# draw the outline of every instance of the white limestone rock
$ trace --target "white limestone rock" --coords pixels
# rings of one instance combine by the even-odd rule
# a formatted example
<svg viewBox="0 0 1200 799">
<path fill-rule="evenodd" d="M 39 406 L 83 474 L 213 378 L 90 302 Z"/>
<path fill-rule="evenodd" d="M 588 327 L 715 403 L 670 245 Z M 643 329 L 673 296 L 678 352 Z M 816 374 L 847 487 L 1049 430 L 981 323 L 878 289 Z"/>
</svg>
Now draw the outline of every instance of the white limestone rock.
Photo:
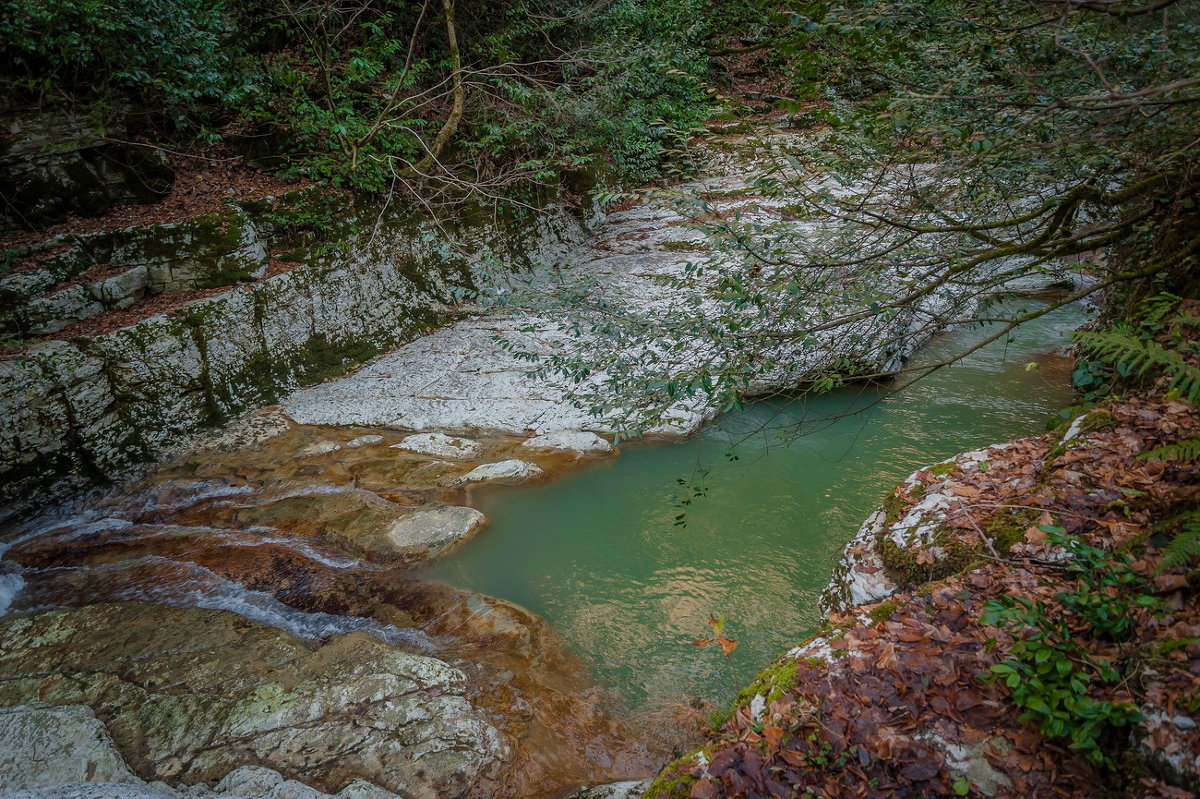
<svg viewBox="0 0 1200 799">
<path fill-rule="evenodd" d="M 133 783 L 95 782 L 78 782 L 19 791 L 3 795 L 3 799 L 179 799 L 183 795 L 166 787 L 162 788 Z M 253 799 L 250 797 L 244 797 L 240 799 Z"/>
<path fill-rule="evenodd" d="M 316 457 L 328 454 L 342 449 L 343 445 L 339 442 L 328 440 L 317 442 L 306 447 L 300 451 L 299 457 Z"/>
<path fill-rule="evenodd" d="M 345 443 L 343 447 L 347 449 L 354 449 L 366 446 L 371 446 L 382 443 L 384 440 L 383 436 L 372 434 L 368 434 L 353 439 Z"/>
<path fill-rule="evenodd" d="M 885 526 L 886 513 L 879 508 L 865 522 L 853 538 L 848 542 L 828 584 L 820 599 L 821 611 L 826 614 L 880 601 L 898 592 L 898 586 L 887 573 L 877 549 L 877 538 Z"/>
<path fill-rule="evenodd" d="M 607 453 L 612 451 L 613 447 L 608 441 L 592 432 L 580 431 L 561 431 L 536 436 L 527 440 L 521 444 L 520 448 L 538 451 L 561 451 L 574 452 L 578 455 L 597 453 Z"/>
<path fill-rule="evenodd" d="M 468 460 L 480 457 L 484 447 L 471 439 L 439 433 L 418 433 L 406 437 L 399 443 L 391 446 L 394 448 L 435 457 L 462 460 Z"/>
<path fill-rule="evenodd" d="M 88 706 L 61 706 L 33 703 L 0 709 L 0 796 L 15 792 L 72 783 L 91 781 L 119 783 L 140 783 L 117 750 L 106 728 Z"/>
<path fill-rule="evenodd" d="M 543 470 L 536 465 L 519 459 L 510 459 L 502 461 L 480 465 L 464 475 L 447 480 L 445 485 L 462 485 L 485 482 L 498 482 L 508 484 L 517 484 L 529 481 L 543 476 Z"/>
<path fill-rule="evenodd" d="M 430 556 L 443 553 L 454 546 L 470 538 L 487 524 L 486 516 L 474 508 L 459 506 L 433 506 L 419 509 L 391 523 L 385 533 L 386 538 L 401 554 Z"/>
<path fill-rule="evenodd" d="M 571 795 L 568 799 L 640 799 L 652 782 L 648 780 L 640 781 L 625 781 L 582 788 Z"/>
</svg>

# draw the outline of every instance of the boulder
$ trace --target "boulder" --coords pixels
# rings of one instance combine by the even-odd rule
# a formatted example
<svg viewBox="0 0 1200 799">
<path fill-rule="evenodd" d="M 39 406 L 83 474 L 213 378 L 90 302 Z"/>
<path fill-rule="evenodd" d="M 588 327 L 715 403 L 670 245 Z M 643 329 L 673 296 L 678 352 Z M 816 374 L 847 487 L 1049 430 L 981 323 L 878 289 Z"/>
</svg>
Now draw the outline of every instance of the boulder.
<svg viewBox="0 0 1200 799">
<path fill-rule="evenodd" d="M 649 780 L 642 781 L 624 781 L 582 788 L 571 795 L 568 799 L 640 799 L 650 784 Z"/>
<path fill-rule="evenodd" d="M 464 475 L 448 479 L 446 485 L 464 485 L 483 482 L 498 482 L 506 484 L 518 484 L 541 477 L 545 473 L 537 465 L 518 459 L 511 459 L 502 461 L 480 465 Z"/>
<path fill-rule="evenodd" d="M 535 436 L 525 441 L 519 447 L 537 451 L 559 451 L 574 452 L 578 455 L 597 453 L 607 453 L 612 451 L 613 447 L 608 441 L 594 433 L 583 431 L 561 431 Z"/>
<path fill-rule="evenodd" d="M 384 534 L 400 555 L 415 558 L 443 554 L 451 548 L 468 539 L 485 526 L 487 522 L 486 516 L 474 508 L 458 506 L 432 506 L 418 509 L 392 523 Z"/>
<path fill-rule="evenodd" d="M 90 708 L 82 706 L 57 706 L 41 703 L 0 708 L 0 795 L 27 790 L 87 781 L 122 783 L 140 782 L 115 747 L 107 729 Z"/>
<path fill-rule="evenodd" d="M 481 444 L 466 438 L 451 436 L 440 433 L 418 433 L 407 437 L 397 444 L 393 445 L 394 448 L 435 457 L 468 460 L 477 458 L 484 452 Z"/>
</svg>

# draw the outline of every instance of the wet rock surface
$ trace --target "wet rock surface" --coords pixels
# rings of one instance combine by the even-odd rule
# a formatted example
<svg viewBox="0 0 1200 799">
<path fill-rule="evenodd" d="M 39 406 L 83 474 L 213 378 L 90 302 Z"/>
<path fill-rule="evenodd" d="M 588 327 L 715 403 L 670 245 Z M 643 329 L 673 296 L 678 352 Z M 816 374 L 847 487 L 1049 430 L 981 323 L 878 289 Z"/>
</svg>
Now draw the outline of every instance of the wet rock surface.
<svg viewBox="0 0 1200 799">
<path fill-rule="evenodd" d="M 7 677 L 0 689 L 0 702 L 15 703 L 33 695 L 46 702 L 91 706 L 107 726 L 115 744 L 144 779 L 191 783 L 224 777 L 232 764 L 263 765 L 312 784 L 340 787 L 360 777 L 403 794 L 455 796 L 488 794 L 509 751 L 504 737 L 464 697 L 465 675 L 433 658 L 401 652 L 368 635 L 352 633 L 315 646 L 228 612 L 130 604 L 110 604 L 46 613 L 0 626 L 0 663 Z"/>
<path fill-rule="evenodd" d="M 465 504 L 480 486 L 443 484 L 520 450 L 526 469 L 552 474 L 579 466 L 578 453 L 521 449 L 521 437 L 455 438 L 479 457 L 450 460 L 391 446 L 410 436 L 393 430 L 298 427 L 270 408 L 195 446 L 137 484 L 88 501 L 83 509 L 10 527 L 3 564 L 22 580 L 11 609 L 77 608 L 17 619 L 4 628 L 2 670 L 21 677 L 0 684 L 0 706 L 33 700 L 91 707 L 111 729 L 118 748 L 141 778 L 180 784 L 219 778 L 221 766 L 261 765 L 327 793 L 337 793 L 352 775 L 393 791 L 408 779 L 407 795 L 459 795 L 533 795 L 592 780 L 648 776 L 666 754 L 624 727 L 611 712 L 608 699 L 540 618 L 513 604 L 424 581 L 408 568 L 448 550 L 486 525 L 485 515 Z M 416 772 L 369 764 L 357 745 L 374 752 L 403 751 Z M 406 693 L 392 690 L 418 662 L 436 674 Z"/>
<path fill-rule="evenodd" d="M 59 706 L 37 703 L 0 708 L 0 795 L 26 790 L 88 781 L 118 783 L 135 783 L 137 779 L 114 746 L 106 727 L 87 706 Z"/>
</svg>

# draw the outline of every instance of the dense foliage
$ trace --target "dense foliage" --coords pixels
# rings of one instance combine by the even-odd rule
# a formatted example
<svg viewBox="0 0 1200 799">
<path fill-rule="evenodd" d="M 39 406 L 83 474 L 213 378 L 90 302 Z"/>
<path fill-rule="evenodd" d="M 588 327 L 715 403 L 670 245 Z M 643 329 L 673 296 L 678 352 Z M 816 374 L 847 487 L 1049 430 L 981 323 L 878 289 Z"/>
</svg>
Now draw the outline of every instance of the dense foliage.
<svg viewBox="0 0 1200 799">
<path fill-rule="evenodd" d="M 1 76 L 12 106 L 65 103 L 103 115 L 133 106 L 147 113 L 156 129 L 147 139 L 169 133 L 182 145 L 194 138 L 211 143 L 224 140 L 263 163 L 362 189 L 386 192 L 406 180 L 434 177 L 459 189 L 501 195 L 549 178 L 565 167 L 578 169 L 603 156 L 624 178 L 641 181 L 658 173 L 664 147 L 710 113 L 703 48 L 729 17 L 704 0 L 617 0 L 595 8 L 578 0 L 528 0 L 524 2 L 363 0 L 268 4 L 249 0 L 167 3 L 157 0 L 16 0 L 0 12 L 0 54 L 7 65 Z"/>
<path fill-rule="evenodd" d="M 616 308 L 605 308 L 601 318 L 577 311 L 577 327 L 589 332 L 580 351 L 553 359 L 547 367 L 576 379 L 608 373 L 610 382 L 586 384 L 580 402 L 643 407 L 627 424 L 639 430 L 684 399 L 731 407 L 769 376 L 817 351 L 846 352 L 890 324 L 889 341 L 917 342 L 950 324 L 970 323 L 992 315 L 977 302 L 1025 276 L 1049 275 L 1074 289 L 1033 315 L 1089 294 L 1105 294 L 1129 317 L 1142 313 L 1134 305 L 1164 290 L 1192 297 L 1200 249 L 1195 148 L 1200 130 L 1200 10 L 1195 2 L 1038 2 L 1034 0 L 907 2 L 856 2 L 797 4 L 768 39 L 778 66 L 791 80 L 791 98 L 776 104 L 795 113 L 809 133 L 788 142 L 762 141 L 770 162 L 750 182 L 754 193 L 785 205 L 780 218 L 721 212 L 715 203 L 687 197 L 687 212 L 708 236 L 708 251 L 676 285 L 705 301 L 640 324 L 615 324 Z M 831 359 L 806 376 L 817 389 L 894 373 L 854 358 Z M 1001 316 L 997 339 L 1030 315 Z M 701 354 L 685 360 L 669 355 L 682 350 Z M 646 351 L 664 353 L 647 367 Z"/>
</svg>

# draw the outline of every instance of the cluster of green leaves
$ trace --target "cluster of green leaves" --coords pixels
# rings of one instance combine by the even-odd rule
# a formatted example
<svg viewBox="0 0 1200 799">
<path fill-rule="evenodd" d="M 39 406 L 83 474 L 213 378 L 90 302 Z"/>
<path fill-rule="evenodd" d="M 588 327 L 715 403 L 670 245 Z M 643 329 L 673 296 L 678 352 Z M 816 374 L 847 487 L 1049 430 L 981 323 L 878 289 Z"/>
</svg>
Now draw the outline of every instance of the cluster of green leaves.
<svg viewBox="0 0 1200 799">
<path fill-rule="evenodd" d="M 1047 525 L 1041 528 L 1054 544 L 1064 547 L 1072 557 L 1066 562 L 1076 581 L 1072 587 L 1057 594 L 1053 603 L 1010 595 L 984 604 L 983 623 L 1010 631 L 1016 638 L 1005 654 L 1005 659 L 992 667 L 987 679 L 1007 685 L 1014 701 L 1023 711 L 1020 720 L 1036 722 L 1044 736 L 1067 740 L 1070 746 L 1101 767 L 1114 767 L 1114 731 L 1143 718 L 1135 704 L 1096 699 L 1089 693 L 1093 685 L 1113 685 L 1130 676 L 1121 672 L 1119 664 L 1091 654 L 1089 639 L 1121 644 L 1135 637 L 1137 611 L 1160 612 L 1165 608 L 1163 600 L 1153 595 L 1145 579 L 1130 568 L 1128 557 L 1107 552 L 1068 535 L 1063 528 Z"/>
<path fill-rule="evenodd" d="M 58 99 L 76 94 L 105 103 L 130 96 L 178 110 L 204 100 L 235 97 L 247 89 L 247 77 L 226 44 L 236 31 L 227 3 L 219 0 L 11 0 L 0 15 L 0 55 L 8 65 L 5 71 L 10 89 Z"/>
<path fill-rule="evenodd" d="M 229 104 L 239 124 L 274 138 L 285 151 L 293 172 L 301 172 L 332 183 L 372 191 L 386 191 L 391 181 L 390 159 L 410 160 L 421 154 L 417 135 L 432 127 L 430 120 L 406 112 L 405 99 L 435 67 L 428 59 L 409 57 L 406 30 L 417 23 L 411 12 L 402 14 L 403 4 L 366 4 L 353 15 L 318 4 L 298 8 L 278 22 L 280 36 L 288 45 L 253 60 L 249 66 L 255 77 L 255 89 Z"/>
<path fill-rule="evenodd" d="M 1200 370 L 1191 362 L 1200 359 L 1200 345 L 1192 334 L 1200 319 L 1186 316 L 1180 311 L 1181 297 L 1164 292 L 1141 302 L 1133 319 L 1120 321 L 1103 331 L 1077 331 L 1071 334 L 1089 356 L 1081 359 L 1073 374 L 1073 384 L 1092 399 L 1121 385 L 1162 378 L 1164 391 L 1175 393 L 1194 403 L 1200 400 Z"/>
</svg>

